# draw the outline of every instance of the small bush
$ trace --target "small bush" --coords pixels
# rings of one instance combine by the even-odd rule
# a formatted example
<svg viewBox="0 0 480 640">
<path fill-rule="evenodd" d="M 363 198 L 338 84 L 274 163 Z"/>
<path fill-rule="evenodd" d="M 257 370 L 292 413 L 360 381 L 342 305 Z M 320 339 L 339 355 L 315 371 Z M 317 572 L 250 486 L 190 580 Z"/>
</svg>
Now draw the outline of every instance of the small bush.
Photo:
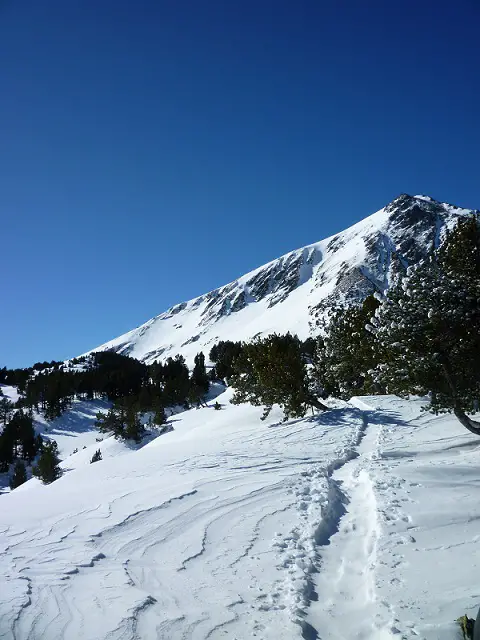
<svg viewBox="0 0 480 640">
<path fill-rule="evenodd" d="M 96 450 L 90 462 L 91 463 L 92 463 L 103 460 L 102 459 L 102 454 L 99 448 L 98 450 Z"/>
</svg>

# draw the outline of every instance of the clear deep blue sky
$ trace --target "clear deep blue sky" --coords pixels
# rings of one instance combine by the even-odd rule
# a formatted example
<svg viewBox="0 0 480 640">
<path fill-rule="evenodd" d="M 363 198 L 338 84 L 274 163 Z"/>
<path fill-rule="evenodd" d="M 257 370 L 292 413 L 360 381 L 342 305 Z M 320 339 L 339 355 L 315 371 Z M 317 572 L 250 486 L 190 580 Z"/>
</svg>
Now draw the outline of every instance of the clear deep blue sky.
<svg viewBox="0 0 480 640">
<path fill-rule="evenodd" d="M 337 232 L 385 205 L 401 192 L 425 194 L 466 207 L 480 208 L 480 62 L 478 42 L 479 6 L 477 0 L 440 1 L 436 0 L 309 0 L 0 0 L 0 228 L 3 286 L 0 319 L 0 366 L 26 366 L 38 360 L 62 359 L 79 354 L 138 325 L 176 303 L 208 291 L 281 254 Z"/>
</svg>

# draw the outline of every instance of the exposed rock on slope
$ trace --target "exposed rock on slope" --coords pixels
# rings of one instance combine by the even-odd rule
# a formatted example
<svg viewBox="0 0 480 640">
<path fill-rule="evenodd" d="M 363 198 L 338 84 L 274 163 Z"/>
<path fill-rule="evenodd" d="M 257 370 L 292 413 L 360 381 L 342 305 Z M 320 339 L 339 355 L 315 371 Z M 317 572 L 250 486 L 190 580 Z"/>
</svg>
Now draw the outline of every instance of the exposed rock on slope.
<svg viewBox="0 0 480 640">
<path fill-rule="evenodd" d="M 384 208 L 335 236 L 287 254 L 247 274 L 233 282 L 192 300 L 179 304 L 128 333 L 99 347 L 95 351 L 109 349 L 150 362 L 180 353 L 190 360 L 200 349 L 208 353 L 213 344 L 221 339 L 248 339 L 260 334 L 291 331 L 304 338 L 314 331 L 320 318 L 331 305 L 340 301 L 351 303 L 362 299 L 371 293 L 386 290 L 395 272 L 417 261 L 438 243 L 444 228 L 451 225 L 459 215 L 467 215 L 471 211 L 436 201 L 427 196 L 410 196 L 403 193 Z"/>
</svg>

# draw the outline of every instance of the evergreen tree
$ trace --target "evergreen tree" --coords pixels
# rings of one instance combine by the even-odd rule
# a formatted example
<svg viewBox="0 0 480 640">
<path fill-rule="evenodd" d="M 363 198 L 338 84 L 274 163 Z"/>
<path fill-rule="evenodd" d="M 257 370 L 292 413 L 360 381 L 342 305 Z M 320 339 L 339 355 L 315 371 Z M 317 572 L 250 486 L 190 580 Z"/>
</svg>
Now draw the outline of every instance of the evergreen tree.
<svg viewBox="0 0 480 640">
<path fill-rule="evenodd" d="M 346 399 L 356 394 L 367 394 L 378 392 L 378 385 L 374 379 L 373 371 L 378 361 L 378 345 L 373 335 L 365 328 L 380 303 L 374 296 L 368 296 L 360 306 L 338 308 L 334 310 L 326 329 L 326 335 L 318 340 L 315 361 L 315 371 L 325 396 L 332 395 Z"/>
<path fill-rule="evenodd" d="M 59 478 L 62 472 L 59 466 L 60 460 L 58 456 L 58 447 L 56 441 L 44 442 L 40 457 L 36 466 L 34 466 L 32 470 L 34 475 L 40 479 L 44 484 L 48 484 Z"/>
<path fill-rule="evenodd" d="M 234 375 L 235 369 L 235 360 L 240 356 L 242 349 L 242 345 L 240 342 L 226 341 L 221 341 L 212 347 L 209 356 L 210 360 L 215 363 L 215 369 L 217 378 L 221 380 L 229 380 Z"/>
<path fill-rule="evenodd" d="M 128 406 L 125 412 L 125 419 L 124 438 L 133 440 L 137 443 L 140 442 L 145 432 L 145 429 L 142 423 L 140 418 L 140 414 L 136 411 L 134 406 Z"/>
<path fill-rule="evenodd" d="M 22 410 L 17 410 L 13 415 L 5 427 L 2 435 L 7 439 L 13 450 L 13 455 L 15 458 L 20 456 L 30 462 L 35 456 L 39 448 L 39 440 L 34 431 L 32 417 Z"/>
<path fill-rule="evenodd" d="M 12 402 L 9 399 L 2 395 L 0 399 L 0 418 L 5 426 L 13 410 L 14 406 Z"/>
<path fill-rule="evenodd" d="M 454 228 L 448 231 L 444 240 L 437 253 L 438 262 L 443 272 L 462 279 L 464 285 L 468 286 L 468 283 L 478 282 L 480 278 L 480 216 L 474 214 L 460 218 Z"/>
<path fill-rule="evenodd" d="M 95 425 L 101 433 L 109 434 L 112 433 L 117 440 L 125 437 L 125 413 L 123 409 L 117 406 L 114 406 L 106 413 L 101 412 L 97 413 Z"/>
<path fill-rule="evenodd" d="M 480 250 L 478 221 L 473 218 L 461 218 L 456 226 L 447 236 L 437 255 L 421 264 L 408 269 L 406 277 L 394 285 L 377 311 L 369 328 L 374 332 L 381 347 L 381 359 L 376 371 L 377 379 L 390 392 L 400 394 L 431 394 L 429 408 L 434 412 L 452 412 L 467 429 L 480 436 L 480 423 L 466 414 L 478 412 L 480 392 Z"/>
<path fill-rule="evenodd" d="M 301 343 L 298 338 L 289 334 L 283 335 L 273 334 L 265 338 L 260 338 L 250 343 L 243 344 L 241 354 L 236 362 L 237 373 L 232 376 L 231 383 L 236 390 L 231 403 L 238 404 L 244 402 L 249 402 L 256 406 L 265 405 L 263 420 L 268 416 L 274 404 L 279 404 L 283 409 L 286 418 L 304 416 L 309 407 L 313 407 L 324 410 L 326 408 L 312 392 L 305 360 L 302 353 Z"/>
<path fill-rule="evenodd" d="M 177 355 L 174 359 L 168 358 L 163 368 L 164 388 L 163 392 L 164 396 L 164 401 L 166 406 L 180 405 L 184 405 L 187 401 L 190 388 L 189 370 L 182 355 Z"/>
<path fill-rule="evenodd" d="M 10 465 L 13 461 L 14 457 L 13 444 L 10 433 L 4 429 L 0 436 L 0 472 L 4 473 L 8 471 Z"/>
<path fill-rule="evenodd" d="M 17 460 L 14 469 L 12 477 L 11 477 L 9 485 L 12 490 L 16 488 L 27 481 L 27 477 L 25 465 L 21 460 Z"/>
<path fill-rule="evenodd" d="M 156 408 L 152 421 L 154 425 L 159 426 L 161 426 L 165 424 L 167 420 L 167 418 L 165 410 L 162 405 Z"/>
<path fill-rule="evenodd" d="M 140 442 L 145 430 L 140 418 L 140 413 L 136 410 L 135 399 L 130 397 L 119 399 L 107 413 L 97 413 L 96 427 L 103 433 L 113 434 L 116 439 L 121 439 L 125 440 L 132 439 L 136 442 Z"/>
<path fill-rule="evenodd" d="M 200 393 L 204 395 L 209 391 L 210 382 L 206 370 L 205 361 L 205 357 L 202 351 L 195 356 L 194 361 L 194 366 L 191 377 L 191 382 L 192 386 L 197 387 Z"/>
<path fill-rule="evenodd" d="M 205 365 L 205 358 L 202 351 L 195 356 L 194 362 L 194 366 L 190 380 L 190 389 L 187 398 L 190 403 L 199 406 L 205 404 L 204 397 L 209 390 L 210 382 Z"/>
</svg>

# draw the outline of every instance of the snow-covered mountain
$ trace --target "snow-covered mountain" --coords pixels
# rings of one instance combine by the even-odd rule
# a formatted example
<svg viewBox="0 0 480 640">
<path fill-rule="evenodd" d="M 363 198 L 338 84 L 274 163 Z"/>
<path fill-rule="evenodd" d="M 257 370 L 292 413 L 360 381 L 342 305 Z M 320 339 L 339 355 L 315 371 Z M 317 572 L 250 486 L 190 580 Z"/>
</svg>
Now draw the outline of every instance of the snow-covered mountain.
<svg viewBox="0 0 480 640">
<path fill-rule="evenodd" d="M 416 262 L 437 244 L 444 228 L 451 225 L 458 216 L 468 214 L 472 211 L 436 201 L 427 196 L 411 196 L 402 194 L 385 207 L 344 231 L 334 236 L 289 253 L 209 293 L 176 305 L 137 328 L 93 350 L 112 350 L 149 362 L 182 353 L 189 361 L 201 350 L 208 353 L 212 345 L 220 340 L 245 340 L 264 333 L 291 331 L 304 338 L 315 332 L 319 319 L 332 304 L 340 301 L 351 302 L 387 288 L 395 270 Z"/>
<path fill-rule="evenodd" d="M 78 400 L 60 417 L 49 423 L 35 411 L 35 427 L 43 436 L 58 441 L 63 475 L 49 486 L 34 478 L 0 497 L 0 640 L 220 640 L 224 638 L 270 640 L 451 640 L 462 636 L 455 619 L 463 613 L 475 618 L 480 600 L 478 588 L 480 523 L 478 454 L 480 441 L 449 415 L 432 415 L 422 410 L 424 400 L 381 396 L 353 398 L 348 402 L 328 398 L 330 411 L 285 422 L 278 406 L 262 421 L 262 407 L 231 404 L 233 390 L 214 383 L 207 406 L 169 415 L 170 430 L 157 438 L 153 432 L 137 446 L 97 432 L 95 414 L 107 408 L 107 402 Z M 401 196 L 385 208 L 337 236 L 288 254 L 213 292 L 173 308 L 139 328 L 101 347 L 114 349 L 149 361 L 181 351 L 188 357 L 221 338 L 245 339 L 261 332 L 292 330 L 306 336 L 332 301 L 351 301 L 387 286 L 395 270 L 419 259 L 464 210 L 420 196 Z M 16 388 L 1 385 L 3 395 L 17 401 Z M 103 459 L 89 463 L 99 448 Z"/>
</svg>

